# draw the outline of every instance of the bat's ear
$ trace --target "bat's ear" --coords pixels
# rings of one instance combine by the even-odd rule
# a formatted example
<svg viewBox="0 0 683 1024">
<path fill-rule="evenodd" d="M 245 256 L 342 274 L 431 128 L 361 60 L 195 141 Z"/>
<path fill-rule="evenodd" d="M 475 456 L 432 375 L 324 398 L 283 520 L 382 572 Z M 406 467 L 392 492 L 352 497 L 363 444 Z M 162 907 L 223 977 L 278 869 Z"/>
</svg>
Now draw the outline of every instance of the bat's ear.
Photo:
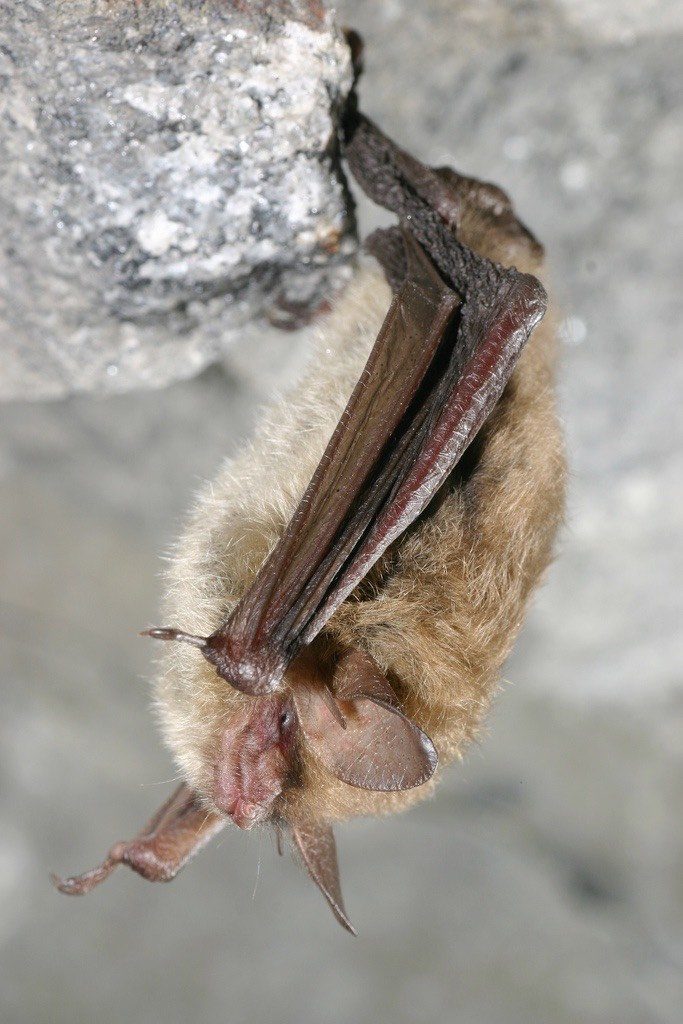
<svg viewBox="0 0 683 1024">
<path fill-rule="evenodd" d="M 400 711 L 393 689 L 371 655 L 354 648 L 346 652 L 337 664 L 332 681 L 332 688 L 345 720 L 343 728 L 319 689 L 308 686 L 296 687 L 293 692 L 297 715 L 306 740 L 316 756 L 330 772 L 342 781 L 359 788 L 384 792 L 411 789 L 424 783 L 433 775 L 438 763 L 437 753 L 429 737 Z"/>
<path fill-rule="evenodd" d="M 331 826 L 325 823 L 316 824 L 299 824 L 291 826 L 293 837 L 310 876 L 325 897 L 337 921 L 352 934 L 356 933 L 345 911 L 341 889 L 335 841 Z"/>
</svg>

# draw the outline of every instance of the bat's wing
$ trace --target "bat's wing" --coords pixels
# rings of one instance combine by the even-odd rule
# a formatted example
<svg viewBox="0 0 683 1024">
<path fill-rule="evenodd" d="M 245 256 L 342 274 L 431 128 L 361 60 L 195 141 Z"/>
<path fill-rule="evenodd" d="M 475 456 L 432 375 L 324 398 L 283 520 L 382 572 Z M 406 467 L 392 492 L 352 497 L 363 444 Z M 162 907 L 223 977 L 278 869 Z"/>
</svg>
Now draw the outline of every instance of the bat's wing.
<svg viewBox="0 0 683 1024">
<path fill-rule="evenodd" d="M 545 311 L 546 293 L 534 277 L 498 266 L 458 243 L 456 232 L 464 185 L 471 180 L 424 166 L 397 147 L 365 118 L 357 119 L 346 150 L 351 169 L 370 196 L 398 213 L 402 219 L 401 235 L 394 229 L 379 239 L 396 294 L 361 377 L 294 516 L 252 584 L 224 624 L 210 638 L 189 638 L 172 630 L 153 631 L 154 636 L 194 641 L 223 678 L 246 693 L 258 695 L 274 691 L 296 654 L 310 642 L 392 542 L 421 514 L 477 433 L 503 391 L 526 339 Z"/>
<path fill-rule="evenodd" d="M 121 864 L 126 864 L 148 881 L 170 881 L 187 862 L 227 824 L 226 817 L 206 810 L 196 793 L 184 783 L 172 794 L 142 831 L 134 840 L 116 843 L 101 865 L 81 875 L 62 879 L 53 875 L 51 879 L 60 892 L 70 895 L 84 895 L 109 877 L 113 870 Z"/>
<path fill-rule="evenodd" d="M 390 510 L 393 494 L 418 452 L 417 434 L 425 425 L 425 409 L 417 396 L 432 386 L 433 370 L 460 302 L 457 294 L 445 284 L 417 242 L 406 231 L 405 240 L 408 275 L 392 303 L 367 364 L 310 483 L 287 529 L 224 627 L 210 639 L 205 654 L 232 684 L 250 693 L 269 693 L 301 646 L 309 642 L 386 546 L 375 534 L 372 552 L 367 545 L 368 535 L 381 513 Z"/>
</svg>

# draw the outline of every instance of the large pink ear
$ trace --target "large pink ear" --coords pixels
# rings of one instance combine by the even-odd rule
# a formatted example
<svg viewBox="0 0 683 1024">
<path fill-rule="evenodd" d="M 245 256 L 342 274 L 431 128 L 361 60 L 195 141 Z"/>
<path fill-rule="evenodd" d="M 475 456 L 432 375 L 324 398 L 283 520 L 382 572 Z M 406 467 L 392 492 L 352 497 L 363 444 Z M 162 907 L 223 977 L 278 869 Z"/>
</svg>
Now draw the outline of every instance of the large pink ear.
<svg viewBox="0 0 683 1024">
<path fill-rule="evenodd" d="M 335 840 L 331 826 L 325 823 L 316 824 L 296 824 L 292 826 L 292 834 L 310 876 L 325 897 L 336 919 L 347 930 L 355 936 L 355 930 L 349 920 L 344 906 L 340 882 Z"/>
<path fill-rule="evenodd" d="M 342 781 L 356 787 L 376 791 L 399 791 L 422 785 L 433 775 L 439 761 L 432 740 L 400 711 L 394 691 L 372 656 L 355 648 L 344 654 L 336 667 L 332 682 L 334 693 L 345 719 L 345 727 L 341 726 L 323 695 L 323 689 L 300 685 L 293 691 L 297 715 L 306 740 L 315 754 L 330 772 Z"/>
</svg>

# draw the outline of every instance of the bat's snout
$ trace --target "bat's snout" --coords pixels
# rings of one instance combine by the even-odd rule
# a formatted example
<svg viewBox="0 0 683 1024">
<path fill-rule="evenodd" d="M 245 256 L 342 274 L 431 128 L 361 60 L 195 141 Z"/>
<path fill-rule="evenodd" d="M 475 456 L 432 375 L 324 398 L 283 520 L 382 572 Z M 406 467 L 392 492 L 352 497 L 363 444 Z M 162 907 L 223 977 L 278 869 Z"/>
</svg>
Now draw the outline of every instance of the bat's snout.
<svg viewBox="0 0 683 1024">
<path fill-rule="evenodd" d="M 291 773 L 291 763 L 295 725 L 295 717 L 287 699 L 279 695 L 273 697 L 250 699 L 240 713 L 234 714 L 229 725 L 224 729 L 214 771 L 213 801 L 218 809 L 232 819 L 240 829 L 249 829 L 267 819 L 275 801 L 282 792 Z"/>
<path fill-rule="evenodd" d="M 248 830 L 258 824 L 262 823 L 268 816 L 270 807 L 260 804 L 250 803 L 238 797 L 235 799 L 230 808 L 223 808 L 234 823 L 242 830 Z"/>
</svg>

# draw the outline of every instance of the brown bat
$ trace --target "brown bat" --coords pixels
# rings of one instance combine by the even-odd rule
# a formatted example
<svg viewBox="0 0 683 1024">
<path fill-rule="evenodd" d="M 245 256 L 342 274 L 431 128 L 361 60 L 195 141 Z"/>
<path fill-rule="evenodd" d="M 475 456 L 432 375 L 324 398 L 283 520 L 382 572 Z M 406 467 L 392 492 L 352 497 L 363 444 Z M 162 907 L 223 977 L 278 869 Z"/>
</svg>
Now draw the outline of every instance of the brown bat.
<svg viewBox="0 0 683 1024">
<path fill-rule="evenodd" d="M 517 218 L 506 195 L 496 187 L 443 168 L 431 169 L 401 150 L 370 121 L 354 111 L 349 118 L 345 154 L 351 172 L 370 197 L 398 215 L 399 225 L 372 235 L 354 281 L 322 324 L 308 374 L 291 396 L 263 415 L 257 437 L 204 492 L 175 554 L 165 612 L 181 628 L 149 629 L 149 636 L 170 641 L 156 687 L 156 703 L 165 737 L 185 780 L 136 840 L 116 844 L 100 868 L 56 883 L 64 893 L 85 894 L 124 862 L 148 880 L 169 880 L 229 819 L 245 830 L 263 822 L 289 832 L 308 870 L 342 925 L 351 929 L 340 890 L 332 823 L 351 816 L 395 813 L 431 793 L 440 769 L 457 758 L 481 725 L 530 595 L 550 559 L 563 504 L 564 462 L 553 397 L 554 330 L 543 318 L 547 295 L 537 279 L 543 250 Z"/>
</svg>

